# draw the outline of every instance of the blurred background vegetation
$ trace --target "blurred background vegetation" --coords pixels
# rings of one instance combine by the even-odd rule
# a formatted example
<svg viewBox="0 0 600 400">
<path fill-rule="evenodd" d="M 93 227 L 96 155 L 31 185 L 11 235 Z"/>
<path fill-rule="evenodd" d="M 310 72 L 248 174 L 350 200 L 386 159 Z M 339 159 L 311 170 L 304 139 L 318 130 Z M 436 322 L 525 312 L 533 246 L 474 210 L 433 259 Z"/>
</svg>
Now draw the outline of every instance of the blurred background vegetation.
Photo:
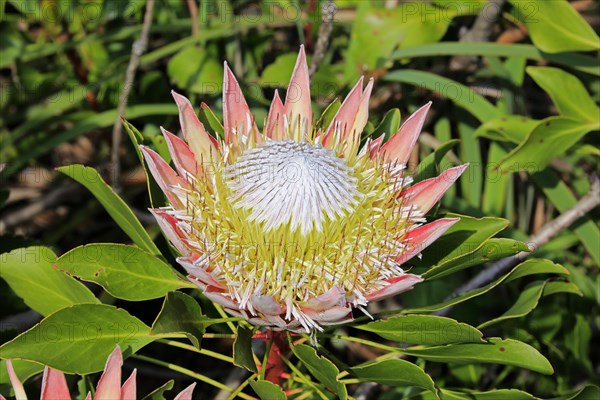
<svg viewBox="0 0 600 400">
<path fill-rule="evenodd" d="M 238 79 L 260 126 L 276 88 L 285 90 L 300 44 L 305 44 L 313 72 L 311 88 L 316 116 L 346 93 L 361 75 L 376 78 L 366 135 L 387 133 L 419 106 L 432 99 L 433 107 L 409 167 L 414 169 L 419 160 L 436 159 L 429 166 L 439 170 L 467 161 L 472 166 L 443 200 L 442 209 L 467 215 L 505 217 L 511 224 L 501 235 L 526 242 L 559 214 L 572 207 L 590 190 L 590 181 L 598 170 L 600 109 L 599 51 L 600 5 L 597 1 L 504 1 L 452 0 L 448 1 L 286 0 L 156 0 L 146 42 L 123 116 L 140 130 L 146 142 L 161 150 L 165 146 L 158 126 L 174 131 L 178 124 L 177 109 L 170 95 L 171 88 L 188 96 L 198 108 L 204 101 L 220 119 L 223 60 L 227 60 Z M 127 238 L 87 190 L 54 170 L 59 166 L 79 163 L 95 167 L 121 194 L 154 236 L 160 234 L 149 213 L 145 175 L 126 133 L 120 147 L 113 146 L 113 130 L 130 60 L 142 33 L 146 0 L 0 0 L 0 252 L 38 243 L 53 247 L 59 255 L 79 245 L 92 242 L 129 242 Z M 544 398 L 562 395 L 587 383 L 599 383 L 600 353 L 591 351 L 600 326 L 600 234 L 597 210 L 583 216 L 537 249 L 536 256 L 550 258 L 568 269 L 577 292 L 535 299 L 534 309 L 490 329 L 497 336 L 518 338 L 541 350 L 555 367 L 555 375 L 545 376 L 509 367 L 452 366 L 429 370 L 438 386 L 485 390 L 504 387 L 523 389 Z M 7 341 L 40 319 L 0 280 L 0 341 Z M 453 314 L 466 322 L 493 318 L 513 306 L 523 286 L 503 286 L 495 296 L 463 305 Z M 401 297 L 404 306 L 417 307 L 442 299 L 480 271 L 468 269 Z M 230 366 L 207 367 L 201 359 L 177 360 L 216 378 L 231 377 Z M 361 362 L 377 355 L 359 345 L 337 349 L 338 356 Z M 128 307 L 139 317 L 152 319 L 162 304 L 158 301 Z M 388 399 L 409 397 L 414 393 L 379 388 L 372 396 Z M 151 381 L 159 372 L 139 366 L 141 378 Z M 110 179 L 116 155 L 120 165 L 118 180 Z M 204 106 L 201 115 L 209 125 L 210 114 Z M 158 354 L 167 358 L 185 355 Z M 206 388 L 207 398 L 216 395 Z"/>
</svg>

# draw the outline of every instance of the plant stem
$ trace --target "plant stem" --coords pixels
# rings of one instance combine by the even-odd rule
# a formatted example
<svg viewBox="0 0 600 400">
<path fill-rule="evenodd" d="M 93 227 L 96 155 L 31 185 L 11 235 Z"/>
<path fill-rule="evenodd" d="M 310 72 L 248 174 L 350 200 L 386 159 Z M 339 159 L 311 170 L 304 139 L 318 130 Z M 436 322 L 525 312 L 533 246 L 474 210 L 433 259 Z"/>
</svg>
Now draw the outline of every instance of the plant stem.
<svg viewBox="0 0 600 400">
<path fill-rule="evenodd" d="M 176 372 L 189 376 L 193 378 L 211 385 L 215 387 L 232 393 L 233 389 L 223 384 L 204 375 L 200 374 L 188 369 L 175 364 L 170 363 L 150 357 L 142 355 L 135 354 L 130 357 L 151 363 L 157 365 L 162 366 Z M 244 393 L 239 393 L 238 397 L 248 400 L 255 400 L 257 399 Z"/>
<path fill-rule="evenodd" d="M 365 339 L 357 338 L 349 336 L 337 335 L 328 335 L 326 334 L 322 335 L 333 339 L 337 339 L 344 340 L 359 343 L 369 346 L 382 349 L 384 350 L 398 352 L 402 350 L 395 347 L 385 345 Z"/>
<path fill-rule="evenodd" d="M 233 364 L 233 358 L 210 350 L 204 349 L 199 349 L 191 345 L 172 340 L 159 339 L 158 342 L 164 344 L 194 352 L 211 357 Z"/>
<path fill-rule="evenodd" d="M 285 357 L 285 353 L 289 350 L 289 345 L 286 337 L 286 333 L 282 331 L 267 331 L 267 345 L 269 348 L 266 365 L 263 365 L 264 375 L 265 379 L 281 387 L 282 379 L 281 374 L 285 371 L 285 365 L 283 359 Z"/>
</svg>

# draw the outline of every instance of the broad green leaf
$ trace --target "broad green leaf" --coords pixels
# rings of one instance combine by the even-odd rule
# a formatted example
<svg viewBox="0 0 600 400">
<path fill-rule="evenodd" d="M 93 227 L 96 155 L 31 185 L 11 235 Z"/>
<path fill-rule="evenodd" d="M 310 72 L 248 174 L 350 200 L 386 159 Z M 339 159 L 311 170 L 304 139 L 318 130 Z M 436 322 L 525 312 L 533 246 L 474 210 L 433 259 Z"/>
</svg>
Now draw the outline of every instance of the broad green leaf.
<svg viewBox="0 0 600 400">
<path fill-rule="evenodd" d="M 436 150 L 423 159 L 418 165 L 416 174 L 413 182 L 417 183 L 423 180 L 438 176 L 441 172 L 441 167 L 440 165 L 444 156 L 458 144 L 459 144 L 461 140 L 453 139 L 440 144 Z"/>
<path fill-rule="evenodd" d="M 82 303 L 99 303 L 99 301 L 85 285 L 53 268 L 57 256 L 47 247 L 29 247 L 19 249 L 0 255 L 0 277 L 5 280 L 14 292 L 25 301 L 28 306 L 43 315 L 48 315 L 63 308 Z"/>
<path fill-rule="evenodd" d="M 414 386 L 424 388 L 436 394 L 435 384 L 429 375 L 422 369 L 413 363 L 399 359 L 390 359 L 361 366 L 353 367 L 352 371 L 361 381 L 374 382 L 386 385 L 397 386 Z"/>
<path fill-rule="evenodd" d="M 455 343 L 476 342 L 483 342 L 482 337 L 482 333 L 477 329 L 471 326 L 449 318 L 425 315 L 410 315 L 406 316 L 393 317 L 385 320 L 374 321 L 365 325 L 354 326 L 355 328 L 372 332 L 386 339 L 404 343 L 427 345 L 438 345 Z"/>
<path fill-rule="evenodd" d="M 154 255 L 160 255 L 160 252 L 137 218 L 121 197 L 114 192 L 106 183 L 95 169 L 75 164 L 73 165 L 57 168 L 57 170 L 72 178 L 86 187 L 98 200 L 115 221 L 132 240 L 136 245 Z"/>
<path fill-rule="evenodd" d="M 28 361 L 20 360 L 12 360 L 12 365 L 16 375 L 19 379 L 23 383 L 33 376 L 42 373 L 44 369 L 44 366 L 38 363 Z M 10 384 L 6 362 L 6 360 L 0 360 L 0 385 L 6 385 Z"/>
<path fill-rule="evenodd" d="M 299 344 L 295 346 L 290 346 L 293 352 L 307 368 L 310 373 L 320 382 L 325 386 L 337 394 L 340 399 L 343 400 L 347 398 L 347 390 L 345 385 L 338 381 L 337 376 L 340 373 L 338 369 L 331 361 L 324 357 L 318 356 L 316 350 L 309 346 L 303 344 Z"/>
<path fill-rule="evenodd" d="M 485 137 L 497 141 L 517 143 L 521 143 L 540 122 L 540 121 L 517 115 L 507 115 L 490 121 L 486 121 L 476 129 L 474 136 L 477 137 Z"/>
<path fill-rule="evenodd" d="M 445 42 L 426 44 L 415 47 L 399 49 L 392 53 L 391 58 L 395 60 L 425 57 L 436 57 L 452 55 L 469 55 L 490 56 L 523 58 L 540 61 L 545 60 L 554 63 L 567 66 L 596 76 L 600 76 L 600 69 L 596 57 L 584 55 L 576 52 L 566 52 L 553 54 L 544 52 L 531 45 L 525 44 L 508 44 L 476 42 L 471 43 L 463 42 Z"/>
<path fill-rule="evenodd" d="M 238 325 L 233 348 L 233 356 L 235 365 L 242 367 L 252 372 L 257 373 L 258 371 L 256 364 L 253 357 L 252 346 L 252 337 L 255 329 L 247 328 L 242 325 Z"/>
<path fill-rule="evenodd" d="M 118 343 L 125 355 L 137 351 L 157 338 L 149 335 L 150 328 L 124 310 L 104 304 L 80 304 L 62 309 L 50 315 L 32 328 L 1 346 L 0 351 L 3 358 L 19 359 L 37 362 L 65 372 L 85 375 L 103 370 L 107 358 Z"/>
<path fill-rule="evenodd" d="M 517 18 L 526 25 L 528 31 L 532 41 L 540 50 L 551 53 L 557 53 L 567 51 L 591 51 L 600 49 L 600 39 L 596 33 L 575 9 L 565 0 L 555 0 L 550 2 L 546 0 L 509 0 L 514 7 Z"/>
<path fill-rule="evenodd" d="M 421 358 L 429 361 L 451 363 L 490 363 L 514 366 L 527 369 L 545 374 L 552 374 L 554 371 L 551 365 L 547 359 L 535 349 L 528 344 L 511 339 L 489 338 L 488 343 L 480 344 L 466 343 L 432 347 L 415 347 L 403 349 L 398 349 L 401 353 Z"/>
<path fill-rule="evenodd" d="M 501 117 L 502 113 L 491 103 L 482 96 L 476 93 L 471 89 L 458 82 L 429 72 L 406 69 L 389 72 L 384 78 L 387 81 L 400 82 L 414 85 L 421 88 L 425 88 L 437 93 L 447 98 L 466 110 L 481 122 Z"/>
<path fill-rule="evenodd" d="M 100 285 L 109 293 L 115 297 L 132 301 L 140 301 L 163 297 L 168 293 L 182 287 L 195 287 L 191 283 L 179 278 L 174 269 L 163 261 L 143 250 L 133 246 L 105 243 L 107 244 L 91 244 L 78 247 L 66 253 L 59 258 L 56 263 L 57 268 L 69 274 L 84 280 L 94 282 Z"/>
<path fill-rule="evenodd" d="M 420 7 L 415 7 L 411 4 L 403 4 L 391 9 L 373 7 L 372 2 L 361 2 L 358 6 L 356 16 L 352 28 L 349 45 L 346 55 L 346 66 L 345 71 L 347 80 L 353 81 L 366 72 L 384 67 L 385 61 L 395 48 L 406 48 L 439 41 L 443 37 L 452 19 L 457 13 L 455 8 L 443 10 L 432 7 L 426 12 Z"/>
<path fill-rule="evenodd" d="M 519 146 L 510 152 L 494 169 L 504 174 L 511 172 L 522 171 L 527 171 L 531 173 L 537 172 L 543 170 L 553 158 L 563 154 L 589 132 L 600 129 L 600 121 L 592 122 L 585 122 L 566 117 L 557 116 L 547 118 L 542 121 L 538 125 Z"/>
<path fill-rule="evenodd" d="M 491 238 L 486 241 L 476 250 L 459 257 L 448 260 L 436 265 L 421 275 L 427 280 L 438 279 L 467 268 L 487 262 L 513 256 L 523 251 L 531 251 L 526 243 L 506 238 Z"/>
<path fill-rule="evenodd" d="M 416 308 L 402 310 L 401 314 L 428 313 L 438 311 L 451 306 L 455 305 L 484 294 L 493 289 L 502 283 L 527 276 L 539 274 L 554 274 L 565 275 L 569 273 L 565 268 L 548 260 L 530 259 L 513 268 L 509 273 L 482 287 L 466 292 L 460 294 L 448 300 L 438 303 Z"/>
<path fill-rule="evenodd" d="M 265 67 L 260 78 L 260 83 L 265 86 L 276 87 L 287 87 L 295 65 L 297 56 L 297 53 L 285 53 L 277 57 L 274 62 Z"/>
<path fill-rule="evenodd" d="M 282 389 L 277 385 L 269 381 L 263 380 L 259 380 L 255 381 L 250 381 L 249 383 L 253 390 L 254 390 L 261 400 L 286 400 L 287 397 Z"/>
<path fill-rule="evenodd" d="M 508 226 L 508 221 L 500 218 L 489 217 L 477 218 L 454 214 L 448 214 L 447 217 L 460 217 L 460 220 L 451 227 L 441 238 L 436 241 L 434 246 L 430 246 L 423 251 L 423 256 L 421 260 L 413 259 L 410 263 L 418 267 L 437 266 L 441 266 L 450 261 L 463 258 L 467 255 L 473 253 L 479 248 L 490 238 Z"/>
<path fill-rule="evenodd" d="M 561 115 L 598 124 L 600 116 L 600 110 L 593 100 L 590 96 L 586 88 L 578 78 L 560 69 L 552 67 L 527 67 L 526 71 L 535 81 L 551 98 Z"/>
<path fill-rule="evenodd" d="M 490 326 L 508 319 L 510 319 L 522 317 L 530 313 L 538 304 L 539 300 L 542 296 L 546 282 L 544 281 L 535 281 L 530 284 L 520 292 L 519 296 L 513 306 L 501 316 L 490 320 L 483 323 L 478 326 L 478 329 L 483 329 Z"/>
<path fill-rule="evenodd" d="M 164 334 L 183 333 L 196 348 L 200 349 L 200 344 L 205 331 L 204 317 L 200 306 L 196 300 L 184 293 L 175 291 L 168 293 L 164 301 L 161 311 L 152 325 L 150 334 Z"/>
<path fill-rule="evenodd" d="M 531 176 L 538 186 L 540 186 L 545 195 L 556 208 L 562 213 L 577 204 L 577 200 L 570 188 L 561 180 L 557 174 L 547 169 Z M 588 215 L 583 215 L 576 223 L 571 226 L 571 228 L 583 244 L 585 248 L 597 265 L 600 265 L 600 229 Z"/>
</svg>

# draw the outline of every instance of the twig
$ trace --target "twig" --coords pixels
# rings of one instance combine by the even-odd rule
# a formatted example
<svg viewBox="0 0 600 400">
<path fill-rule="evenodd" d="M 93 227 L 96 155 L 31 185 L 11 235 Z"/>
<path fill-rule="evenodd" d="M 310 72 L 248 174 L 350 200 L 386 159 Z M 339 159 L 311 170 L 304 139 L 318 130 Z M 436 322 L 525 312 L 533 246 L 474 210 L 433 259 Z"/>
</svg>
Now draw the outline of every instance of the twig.
<svg viewBox="0 0 600 400">
<path fill-rule="evenodd" d="M 74 194 L 81 192 L 79 185 L 72 183 L 57 188 L 49 192 L 38 200 L 19 209 L 3 217 L 0 223 L 0 233 L 6 232 L 9 229 L 24 222 L 29 220 L 38 214 L 44 211 L 52 208 L 66 199 L 72 198 Z"/>
<path fill-rule="evenodd" d="M 119 181 L 120 171 L 120 165 L 119 152 L 122 136 L 122 130 L 121 117 L 123 117 L 126 109 L 130 92 L 133 85 L 137 69 L 139 65 L 141 56 L 146 50 L 148 43 L 149 32 L 153 14 L 154 4 L 154 0 L 147 0 L 142 29 L 139 39 L 134 42 L 132 48 L 131 57 L 127 68 L 125 81 L 122 94 L 120 98 L 116 117 L 112 133 L 111 168 L 111 183 L 116 193 L 120 192 L 121 186 Z"/>
<path fill-rule="evenodd" d="M 501 13 L 505 0 L 488 0 L 479 13 L 471 29 L 460 38 L 460 42 L 484 42 L 488 41 L 491 35 L 493 26 Z M 473 56 L 467 56 L 461 55 L 452 58 L 449 66 L 451 70 L 462 70 L 469 66 L 477 58 Z"/>
<path fill-rule="evenodd" d="M 324 58 L 329 42 L 333 26 L 333 21 L 337 8 L 335 2 L 332 0 L 323 1 L 322 10 L 322 23 L 319 29 L 318 37 L 308 74 L 312 77 L 318 68 Z"/>
<path fill-rule="evenodd" d="M 528 243 L 531 250 L 533 252 L 546 243 L 577 220 L 600 204 L 600 181 L 597 176 L 593 176 L 589 193 L 579 200 L 575 206 L 569 209 L 553 220 L 544 225 L 538 232 L 530 237 Z M 459 288 L 449 296 L 449 300 L 461 294 L 478 288 L 490 282 L 497 276 L 515 265 L 526 258 L 531 253 L 525 252 L 520 252 L 514 256 L 502 259 L 492 264 L 464 285 Z M 449 307 L 435 313 L 435 315 L 447 316 L 453 307 Z"/>
<path fill-rule="evenodd" d="M 195 36 L 199 35 L 199 31 L 198 10 L 198 4 L 197 6 L 196 0 L 187 0 L 187 5 L 192 23 L 192 35 Z"/>
</svg>

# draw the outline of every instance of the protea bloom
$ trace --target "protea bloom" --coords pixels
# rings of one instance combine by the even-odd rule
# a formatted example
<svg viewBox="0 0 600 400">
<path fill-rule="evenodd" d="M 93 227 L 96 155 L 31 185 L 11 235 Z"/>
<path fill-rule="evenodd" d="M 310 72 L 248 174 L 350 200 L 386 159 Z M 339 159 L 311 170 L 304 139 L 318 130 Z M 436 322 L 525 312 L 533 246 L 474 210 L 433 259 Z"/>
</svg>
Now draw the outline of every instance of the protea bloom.
<svg viewBox="0 0 600 400">
<path fill-rule="evenodd" d="M 136 400 L 136 369 L 125 382 L 121 387 L 121 367 L 123 363 L 122 353 L 118 345 L 109 356 L 106 363 L 104 371 L 99 381 L 95 391 L 94 400 Z M 62 372 L 53 369 L 46 366 L 43 375 L 40 400 L 66 400 L 71 399 L 65 376 Z M 28 400 L 22 384 L 19 380 L 14 371 L 11 361 L 8 359 L 7 364 L 8 373 L 14 391 L 16 400 Z M 193 383 L 177 395 L 174 400 L 191 400 L 193 390 L 196 384 Z M 92 396 L 89 391 L 85 400 L 92 400 Z M 0 395 L 0 399 L 4 400 L 4 396 Z"/>
<path fill-rule="evenodd" d="M 363 309 L 368 302 L 382 299 L 409 290 L 423 278 L 406 272 L 402 266 L 456 223 L 458 218 L 444 218 L 425 225 L 424 216 L 465 169 L 466 165 L 449 169 L 440 176 L 409 187 L 412 179 L 405 174 L 405 167 L 431 103 L 417 110 L 385 144 L 382 137 L 367 140 L 360 150 L 361 133 L 367 122 L 369 99 L 373 85 L 371 79 L 363 90 L 362 78 L 347 96 L 328 127 L 314 130 L 309 89 L 309 75 L 304 51 L 301 47 L 284 103 L 276 92 L 261 133 L 257 127 L 235 77 L 225 63 L 223 102 L 223 137 L 210 134 L 199 120 L 189 100 L 173 91 L 185 141 L 163 129 L 176 172 L 155 151 L 142 147 L 149 169 L 170 202 L 168 206 L 151 210 L 167 237 L 182 255 L 178 261 L 208 298 L 223 306 L 227 312 L 244 318 L 255 324 L 276 329 L 311 332 L 324 326 L 350 320 L 352 307 Z"/>
</svg>

